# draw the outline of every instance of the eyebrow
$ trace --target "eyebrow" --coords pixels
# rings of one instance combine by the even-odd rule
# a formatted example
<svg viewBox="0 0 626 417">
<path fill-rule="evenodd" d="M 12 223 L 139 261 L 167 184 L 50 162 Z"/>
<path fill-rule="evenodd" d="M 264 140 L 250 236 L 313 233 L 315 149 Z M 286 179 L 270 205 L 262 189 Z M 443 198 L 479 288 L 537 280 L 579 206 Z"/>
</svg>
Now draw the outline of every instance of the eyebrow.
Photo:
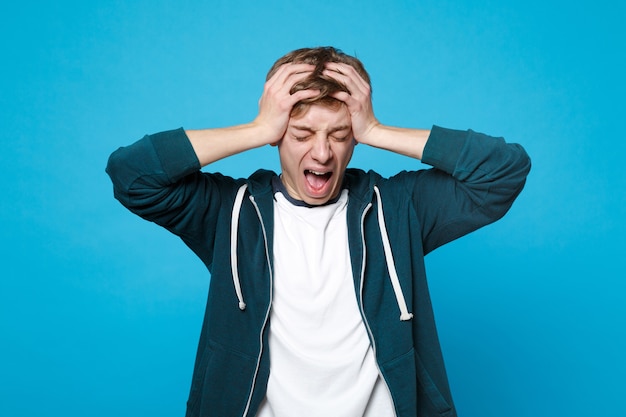
<svg viewBox="0 0 626 417">
<path fill-rule="evenodd" d="M 339 125 L 341 126 L 334 127 L 329 130 L 328 133 L 334 133 L 336 132 L 350 129 L 351 125 Z M 306 126 L 296 125 L 291 125 L 292 128 L 299 130 L 310 132 L 315 132 L 315 130 L 310 127 Z"/>
</svg>

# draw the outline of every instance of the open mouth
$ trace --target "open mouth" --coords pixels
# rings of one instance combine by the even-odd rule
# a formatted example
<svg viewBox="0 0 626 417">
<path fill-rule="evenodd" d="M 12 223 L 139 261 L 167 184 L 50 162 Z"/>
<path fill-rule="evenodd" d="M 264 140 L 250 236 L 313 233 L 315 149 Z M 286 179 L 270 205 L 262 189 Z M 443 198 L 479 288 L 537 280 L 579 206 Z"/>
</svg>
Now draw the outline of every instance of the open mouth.
<svg viewBox="0 0 626 417">
<path fill-rule="evenodd" d="M 329 181 L 332 176 L 332 172 L 324 172 L 309 170 L 305 170 L 304 173 L 307 182 L 312 189 L 316 190 L 320 190 L 324 188 L 324 187 Z"/>
</svg>

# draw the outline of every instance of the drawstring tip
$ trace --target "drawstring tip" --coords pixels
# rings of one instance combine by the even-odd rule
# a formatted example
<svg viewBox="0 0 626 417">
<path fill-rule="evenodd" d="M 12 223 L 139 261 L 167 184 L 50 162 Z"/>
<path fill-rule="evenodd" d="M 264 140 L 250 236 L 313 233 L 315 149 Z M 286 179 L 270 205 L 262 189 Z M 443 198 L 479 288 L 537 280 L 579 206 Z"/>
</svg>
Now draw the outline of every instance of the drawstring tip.
<svg viewBox="0 0 626 417">
<path fill-rule="evenodd" d="M 412 319 L 414 314 L 406 312 L 408 313 L 402 313 L 400 317 L 400 320 L 403 321 L 408 321 Z"/>
<path fill-rule="evenodd" d="M 241 301 L 239 303 L 239 308 L 242 312 L 243 311 L 246 309 L 246 305 L 245 302 Z"/>
</svg>

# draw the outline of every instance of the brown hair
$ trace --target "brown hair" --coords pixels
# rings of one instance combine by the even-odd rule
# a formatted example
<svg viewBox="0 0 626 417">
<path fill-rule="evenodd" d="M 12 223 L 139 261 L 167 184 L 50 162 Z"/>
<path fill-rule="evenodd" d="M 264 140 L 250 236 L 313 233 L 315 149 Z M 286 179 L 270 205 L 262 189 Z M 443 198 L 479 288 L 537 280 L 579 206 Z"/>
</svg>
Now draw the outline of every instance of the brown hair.
<svg viewBox="0 0 626 417">
<path fill-rule="evenodd" d="M 323 74 L 326 63 L 333 62 L 343 63 L 352 66 L 363 79 L 371 86 L 370 78 L 361 61 L 356 58 L 346 54 L 340 50 L 333 47 L 318 47 L 314 48 L 303 48 L 292 51 L 277 60 L 270 69 L 267 75 L 266 80 L 270 79 L 281 65 L 288 63 L 306 63 L 316 66 L 312 74 L 304 80 L 294 84 L 290 91 L 291 94 L 301 90 L 310 89 L 320 90 L 320 94 L 314 97 L 300 101 L 294 105 L 290 116 L 297 116 L 301 114 L 312 104 L 319 104 L 327 106 L 334 109 L 339 107 L 343 103 L 330 95 L 338 91 L 349 92 L 345 85 Z"/>
</svg>

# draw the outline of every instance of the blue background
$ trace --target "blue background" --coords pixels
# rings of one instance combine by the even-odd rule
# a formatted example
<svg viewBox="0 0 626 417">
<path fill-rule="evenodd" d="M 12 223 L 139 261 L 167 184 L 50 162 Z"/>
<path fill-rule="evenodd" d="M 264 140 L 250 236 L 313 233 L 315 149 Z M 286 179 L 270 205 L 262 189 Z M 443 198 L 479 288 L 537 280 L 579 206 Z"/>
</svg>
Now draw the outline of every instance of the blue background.
<svg viewBox="0 0 626 417">
<path fill-rule="evenodd" d="M 624 415 L 626 360 L 625 206 L 624 139 L 625 9 L 623 2 L 598 0 L 430 1 L 71 1 L 54 2 L 23 1 L 0 7 L 0 39 L 2 62 L 0 106 L 1 265 L 0 294 L 0 416 L 183 416 L 209 279 L 204 266 L 176 237 L 132 215 L 114 200 L 104 169 L 109 152 L 148 133 L 183 126 L 187 128 L 218 127 L 253 120 L 267 70 L 276 58 L 295 48 L 331 44 L 363 59 L 373 79 L 375 113 L 383 123 L 400 126 L 470 128 L 524 144 L 534 162 L 526 188 L 508 215 L 501 221 L 434 252 L 426 260 L 451 385 L 461 417 L 581 416 Z M 260 166 L 278 169 L 276 150 L 267 146 L 214 164 L 216 170 L 242 177 Z M 388 174 L 417 166 L 414 161 L 360 145 L 351 164 Z"/>
</svg>

